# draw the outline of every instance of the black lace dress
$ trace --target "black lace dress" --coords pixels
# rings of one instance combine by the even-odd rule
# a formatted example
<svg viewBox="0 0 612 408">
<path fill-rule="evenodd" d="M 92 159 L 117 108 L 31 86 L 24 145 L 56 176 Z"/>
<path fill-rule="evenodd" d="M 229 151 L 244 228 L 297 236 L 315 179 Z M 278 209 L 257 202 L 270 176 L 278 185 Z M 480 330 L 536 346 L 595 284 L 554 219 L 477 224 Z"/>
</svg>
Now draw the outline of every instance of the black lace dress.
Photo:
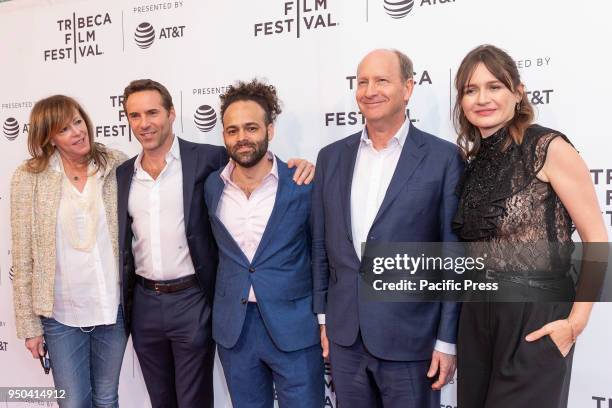
<svg viewBox="0 0 612 408">
<path fill-rule="evenodd" d="M 567 270 L 569 256 L 559 256 L 559 248 L 571 253 L 572 220 L 551 185 L 538 179 L 537 175 L 544 165 L 549 144 L 557 136 L 569 142 L 565 136 L 553 130 L 533 124 L 526 132 L 520 145 L 510 142 L 505 128 L 482 140 L 480 149 L 476 157 L 468 163 L 465 173 L 458 187 L 459 207 L 452 226 L 462 241 L 486 242 L 494 255 L 489 257 L 487 266 L 496 271 L 518 274 L 536 271 Z M 519 407 L 531 406 L 556 408 L 566 406 L 572 355 L 564 358 L 548 335 L 533 343 L 527 343 L 524 339 L 527 334 L 547 323 L 567 316 L 571 304 L 514 302 L 510 303 L 463 303 L 459 326 L 458 347 L 458 408 Z M 555 244 L 556 253 L 552 255 L 550 243 Z"/>
<path fill-rule="evenodd" d="M 571 242 L 572 222 L 567 211 L 549 183 L 543 182 L 537 178 L 537 173 L 543 168 L 549 143 L 556 137 L 560 137 L 569 142 L 565 136 L 555 131 L 536 125 L 527 129 L 521 145 L 512 144 L 504 149 L 508 132 L 505 128 L 482 141 L 477 157 L 468 163 L 458 189 L 460 200 L 458 211 L 453 222 L 453 229 L 463 241 L 480 241 L 491 240 L 496 241 L 529 242 L 543 241 L 552 242 Z"/>
</svg>

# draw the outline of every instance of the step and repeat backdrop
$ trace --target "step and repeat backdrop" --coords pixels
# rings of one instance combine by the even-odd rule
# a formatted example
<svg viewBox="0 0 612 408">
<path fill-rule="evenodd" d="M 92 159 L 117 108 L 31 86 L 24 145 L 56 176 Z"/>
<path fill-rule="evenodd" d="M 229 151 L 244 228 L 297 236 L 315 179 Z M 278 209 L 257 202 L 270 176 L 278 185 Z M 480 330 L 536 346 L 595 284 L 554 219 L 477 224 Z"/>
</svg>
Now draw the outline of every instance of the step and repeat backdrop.
<svg viewBox="0 0 612 408">
<path fill-rule="evenodd" d="M 277 87 L 285 110 L 280 116 L 271 149 L 283 158 L 304 157 L 314 162 L 320 148 L 360 129 L 365 122 L 354 99 L 356 67 L 360 59 L 374 47 L 397 48 L 413 58 L 416 88 L 409 105 L 410 120 L 419 128 L 454 142 L 455 134 L 451 122 L 454 74 L 464 54 L 481 43 L 491 43 L 506 49 L 516 60 L 541 124 L 563 131 L 580 151 L 591 170 L 605 220 L 612 236 L 612 141 L 609 123 L 609 97 L 612 93 L 608 70 L 612 63 L 612 54 L 606 51 L 612 30 L 609 20 L 612 7 L 608 1 L 579 2 L 559 0 L 194 0 L 172 1 L 154 0 L 16 0 L 0 4 L 0 297 L 0 386 L 45 386 L 53 383 L 15 335 L 12 300 L 9 207 L 9 185 L 12 172 L 27 156 L 28 115 L 36 100 L 59 92 L 80 100 L 94 121 L 95 140 L 135 155 L 140 147 L 130 131 L 121 103 L 122 90 L 131 79 L 152 78 L 165 84 L 172 93 L 177 113 L 174 130 L 178 136 L 195 142 L 222 144 L 218 95 L 237 79 L 264 78 Z M 612 408 L 612 332 L 609 321 L 612 305 L 603 303 L 596 306 L 589 326 L 578 342 L 573 365 L 570 408 Z M 136 355 L 128 344 L 121 375 L 120 402 L 123 407 L 150 407 Z M 219 362 L 215 367 L 215 407 L 232 407 Z M 461 375 L 444 389 L 441 408 L 456 407 L 455 386 Z M 337 407 L 328 366 L 326 407 Z M 55 406 L 47 403 L 28 402 L 9 406 L 14 407 Z"/>
</svg>

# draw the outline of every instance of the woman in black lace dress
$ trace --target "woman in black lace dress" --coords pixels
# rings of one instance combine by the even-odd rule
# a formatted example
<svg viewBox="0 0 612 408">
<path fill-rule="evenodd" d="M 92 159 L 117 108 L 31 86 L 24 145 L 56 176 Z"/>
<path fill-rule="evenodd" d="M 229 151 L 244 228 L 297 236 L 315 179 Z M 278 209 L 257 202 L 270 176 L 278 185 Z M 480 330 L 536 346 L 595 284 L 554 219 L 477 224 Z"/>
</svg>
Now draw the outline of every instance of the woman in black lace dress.
<svg viewBox="0 0 612 408">
<path fill-rule="evenodd" d="M 473 242 L 483 242 L 507 255 L 498 258 L 498 265 L 505 271 L 514 268 L 514 287 L 529 286 L 528 279 L 522 278 L 532 270 L 554 269 L 557 260 L 535 243 L 569 247 L 574 224 L 583 242 L 607 242 L 607 234 L 587 167 L 566 137 L 559 132 L 533 124 L 533 109 L 528 100 L 515 63 L 507 53 L 493 46 L 483 45 L 471 51 L 462 62 L 456 76 L 457 99 L 455 109 L 455 120 L 459 135 L 458 143 L 468 162 L 465 175 L 458 188 L 460 203 L 453 227 L 461 240 Z M 592 306 L 590 302 L 560 303 L 508 302 L 463 303 L 459 326 L 458 349 L 458 408 L 566 407 L 573 345 L 587 324 Z M 491 278 L 503 281 L 509 277 L 503 272 L 491 271 Z M 526 249 L 526 255 L 519 250 L 508 252 L 510 246 Z"/>
</svg>

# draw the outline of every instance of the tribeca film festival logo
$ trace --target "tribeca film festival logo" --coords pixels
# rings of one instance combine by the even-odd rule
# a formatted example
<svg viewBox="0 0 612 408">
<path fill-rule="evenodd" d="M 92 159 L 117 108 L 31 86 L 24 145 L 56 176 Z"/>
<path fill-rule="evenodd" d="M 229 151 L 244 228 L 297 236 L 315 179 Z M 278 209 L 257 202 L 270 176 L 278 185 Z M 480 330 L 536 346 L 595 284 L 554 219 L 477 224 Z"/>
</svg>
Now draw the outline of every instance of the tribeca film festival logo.
<svg viewBox="0 0 612 408">
<path fill-rule="evenodd" d="M 156 39 L 163 40 L 183 38 L 186 25 L 163 27 L 159 29 L 159 36 L 154 28 L 149 22 L 141 22 L 136 28 L 134 35 L 134 39 L 137 46 L 142 49 L 146 49 L 152 46 Z"/>
<path fill-rule="evenodd" d="M 217 122 L 217 116 L 215 110 L 209 105 L 204 104 L 198 107 L 194 115 L 194 122 L 197 128 L 202 132 L 210 132 L 215 126 Z"/>
<path fill-rule="evenodd" d="M 612 398 L 609 398 L 597 396 L 592 396 L 592 400 L 596 402 L 596 405 L 592 407 L 594 408 L 612 408 Z"/>
<path fill-rule="evenodd" d="M 605 169 L 602 168 L 598 169 L 590 169 L 594 184 L 598 189 L 602 188 L 604 195 L 604 202 L 602 202 L 602 206 L 604 215 L 609 227 L 612 227 L 612 168 Z"/>
<path fill-rule="evenodd" d="M 109 98 L 111 107 L 117 110 L 117 122 L 109 124 L 96 125 L 95 130 L 95 134 L 96 138 L 124 137 L 128 135 L 128 141 L 132 142 L 132 133 L 128 123 L 126 114 L 123 108 L 123 95 L 110 95 Z"/>
<path fill-rule="evenodd" d="M 333 126 L 340 126 L 365 125 L 366 120 L 361 111 L 350 111 L 348 112 L 328 112 L 324 114 L 325 116 L 324 122 L 326 127 Z M 428 85 L 434 85 L 428 70 L 424 70 L 419 73 L 414 72 L 413 75 L 415 86 Z M 349 75 L 344 78 L 348 81 L 348 88 L 352 95 L 354 95 L 357 84 L 356 83 L 357 75 Z M 419 120 L 410 116 L 410 111 L 408 108 L 406 112 L 412 123 L 420 122 Z"/>
<path fill-rule="evenodd" d="M 76 13 L 72 13 L 72 18 L 56 20 L 59 32 L 63 34 L 63 45 L 59 48 L 48 49 L 44 50 L 44 61 L 72 60 L 75 64 L 82 58 L 93 57 L 105 54 L 97 41 L 97 30 L 103 26 L 113 24 L 109 13 L 104 13 L 86 16 L 77 16 Z"/>
<path fill-rule="evenodd" d="M 405 17 L 413 10 L 414 6 L 415 0 L 383 0 L 383 7 L 385 11 L 391 18 L 396 19 L 400 19 Z M 447 3 L 452 3 L 456 0 L 418 0 L 420 6 L 418 7 L 439 5 Z"/>
<path fill-rule="evenodd" d="M 324 362 L 324 373 L 325 395 L 324 408 L 338 408 L 338 407 L 334 393 L 334 386 L 333 381 L 331 375 L 331 366 L 329 362 Z"/>
<path fill-rule="evenodd" d="M 254 23 L 254 37 L 291 33 L 295 33 L 296 38 L 300 38 L 302 29 L 306 31 L 334 27 L 340 24 L 333 19 L 332 13 L 328 11 L 328 0 L 296 0 L 292 1 L 283 1 L 283 10 L 284 16 L 277 20 Z"/>
</svg>

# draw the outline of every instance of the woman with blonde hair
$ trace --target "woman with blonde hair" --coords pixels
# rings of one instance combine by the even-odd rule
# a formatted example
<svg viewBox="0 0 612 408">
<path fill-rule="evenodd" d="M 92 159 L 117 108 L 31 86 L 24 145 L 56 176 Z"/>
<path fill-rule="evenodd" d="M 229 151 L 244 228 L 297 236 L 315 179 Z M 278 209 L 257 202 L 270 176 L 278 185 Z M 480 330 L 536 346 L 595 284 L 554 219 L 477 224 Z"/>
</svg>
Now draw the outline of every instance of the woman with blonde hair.
<svg viewBox="0 0 612 408">
<path fill-rule="evenodd" d="M 487 258 L 493 269 L 486 270 L 486 279 L 495 281 L 515 294 L 536 294 L 544 298 L 573 291 L 565 291 L 569 278 L 569 254 L 573 248 L 572 235 L 574 224 L 583 242 L 607 242 L 607 235 L 588 168 L 565 136 L 557 131 L 533 124 L 534 112 L 529 102 L 515 62 L 505 51 L 490 45 L 482 45 L 469 52 L 460 65 L 455 80 L 456 89 L 455 122 L 459 134 L 458 144 L 468 162 L 464 176 L 458 188 L 460 200 L 453 226 L 459 239 L 486 245 L 500 256 Z M 572 302 L 569 297 L 559 302 L 535 302 L 533 297 L 523 301 L 518 296 L 510 302 L 467 302 L 463 304 L 458 337 L 458 408 L 565 407 L 567 403 L 573 345 L 587 324 L 593 302 Z"/>
<path fill-rule="evenodd" d="M 60 407 L 117 407 L 119 375 L 127 338 L 120 303 L 117 238 L 117 188 L 115 168 L 126 159 L 124 154 L 94 142 L 91 120 L 81 106 L 72 98 L 60 94 L 37 101 L 31 112 L 28 146 L 31 157 L 15 171 L 11 186 L 11 216 L 14 275 L 13 285 L 17 335 L 25 340 L 26 348 L 45 365 L 48 350 L 55 388 L 65 391 L 66 399 L 58 399 Z"/>
</svg>

